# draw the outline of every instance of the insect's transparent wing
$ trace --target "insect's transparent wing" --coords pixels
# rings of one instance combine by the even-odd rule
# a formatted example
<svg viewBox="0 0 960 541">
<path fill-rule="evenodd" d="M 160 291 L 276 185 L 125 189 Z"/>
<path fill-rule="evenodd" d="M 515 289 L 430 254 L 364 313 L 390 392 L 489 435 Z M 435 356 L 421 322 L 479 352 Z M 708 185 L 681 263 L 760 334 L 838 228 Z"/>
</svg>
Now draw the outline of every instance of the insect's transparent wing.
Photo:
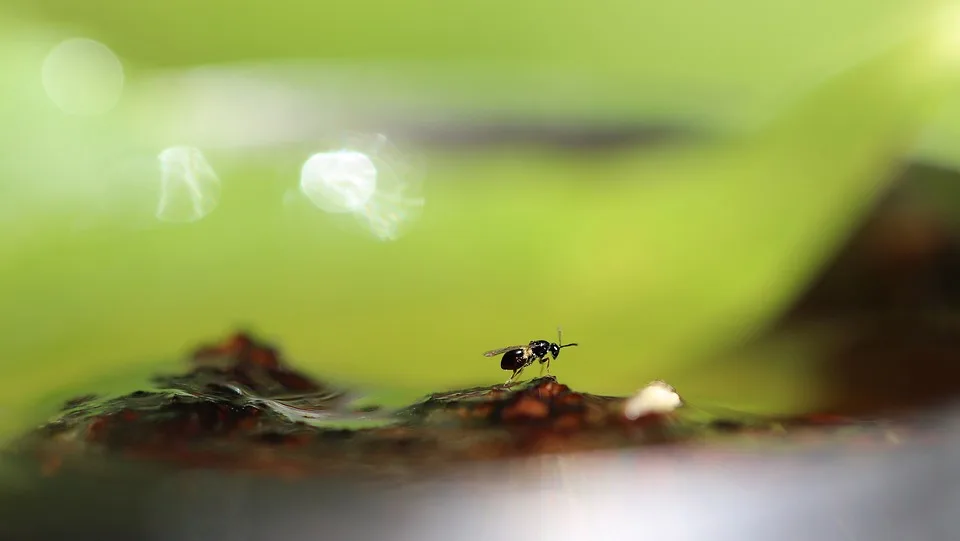
<svg viewBox="0 0 960 541">
<path fill-rule="evenodd" d="M 484 355 L 486 357 L 490 357 L 502 354 L 508 351 L 516 349 L 521 349 L 527 346 L 524 345 L 513 345 L 485 352 Z"/>
</svg>

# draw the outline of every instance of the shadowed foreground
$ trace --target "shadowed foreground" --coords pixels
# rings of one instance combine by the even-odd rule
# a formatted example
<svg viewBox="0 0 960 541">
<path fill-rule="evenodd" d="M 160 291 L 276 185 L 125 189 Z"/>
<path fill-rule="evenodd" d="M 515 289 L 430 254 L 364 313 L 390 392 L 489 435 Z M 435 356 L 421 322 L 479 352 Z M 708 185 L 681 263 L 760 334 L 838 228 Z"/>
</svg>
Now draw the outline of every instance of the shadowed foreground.
<svg viewBox="0 0 960 541">
<path fill-rule="evenodd" d="M 950 479 L 960 459 L 951 448 L 953 427 L 914 419 L 858 420 L 816 414 L 787 419 L 710 416 L 690 403 L 668 414 L 650 414 L 631 420 L 624 414 L 625 398 L 578 393 L 549 376 L 507 388 L 498 386 L 439 393 L 396 411 L 356 406 L 354 395 L 318 382 L 286 365 L 277 350 L 239 334 L 218 346 L 199 349 L 185 374 L 156 377 L 156 388 L 118 397 L 79 397 L 65 405 L 60 417 L 21 439 L 5 456 L 3 465 L 16 476 L 0 490 L 0 536 L 6 539 L 266 540 L 271 539 L 448 539 L 452 530 L 463 540 L 499 538 L 608 539 L 674 538 L 681 531 L 683 539 L 942 539 L 955 515 L 937 511 L 956 499 Z M 932 487 L 945 499 L 906 496 Z M 910 510 L 902 516 L 887 511 L 894 508 Z"/>
</svg>

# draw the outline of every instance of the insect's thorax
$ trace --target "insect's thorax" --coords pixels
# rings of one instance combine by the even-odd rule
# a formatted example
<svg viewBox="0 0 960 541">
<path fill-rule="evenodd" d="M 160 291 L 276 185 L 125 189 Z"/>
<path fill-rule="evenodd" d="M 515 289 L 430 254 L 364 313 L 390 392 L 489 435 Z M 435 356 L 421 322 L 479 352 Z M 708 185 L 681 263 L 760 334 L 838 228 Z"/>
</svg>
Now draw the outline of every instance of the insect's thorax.
<svg viewBox="0 0 960 541">
<path fill-rule="evenodd" d="M 543 357 L 547 355 L 549 351 L 550 347 L 550 343 L 544 340 L 537 340 L 535 341 L 531 341 L 528 346 L 533 356 L 539 357 Z"/>
</svg>

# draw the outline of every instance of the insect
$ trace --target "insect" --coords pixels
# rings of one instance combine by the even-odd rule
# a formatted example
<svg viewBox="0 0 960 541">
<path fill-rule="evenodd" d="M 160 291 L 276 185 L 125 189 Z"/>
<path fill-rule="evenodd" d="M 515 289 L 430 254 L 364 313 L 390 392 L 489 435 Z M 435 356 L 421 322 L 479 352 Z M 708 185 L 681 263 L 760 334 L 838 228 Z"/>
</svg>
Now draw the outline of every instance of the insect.
<svg viewBox="0 0 960 541">
<path fill-rule="evenodd" d="M 502 354 L 500 365 L 503 370 L 513 371 L 505 385 L 509 385 L 524 369 L 535 362 L 539 361 L 541 365 L 541 376 L 545 367 L 548 374 L 551 359 L 556 360 L 562 348 L 576 346 L 578 343 L 562 344 L 562 331 L 558 328 L 558 342 L 554 343 L 544 340 L 534 340 L 525 345 L 513 345 L 485 352 L 484 357 L 493 357 Z"/>
</svg>

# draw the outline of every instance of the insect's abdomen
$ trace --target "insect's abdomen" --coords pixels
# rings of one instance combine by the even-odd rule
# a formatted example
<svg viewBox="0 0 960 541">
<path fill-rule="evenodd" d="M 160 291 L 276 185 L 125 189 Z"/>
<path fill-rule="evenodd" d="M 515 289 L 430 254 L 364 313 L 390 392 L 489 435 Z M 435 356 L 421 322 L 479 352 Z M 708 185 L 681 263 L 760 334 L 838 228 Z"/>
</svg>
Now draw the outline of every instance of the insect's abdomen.
<svg viewBox="0 0 960 541">
<path fill-rule="evenodd" d="M 524 349 L 516 349 L 507 352 L 502 356 L 500 365 L 502 370 L 514 370 L 520 368 L 524 363 Z"/>
</svg>

